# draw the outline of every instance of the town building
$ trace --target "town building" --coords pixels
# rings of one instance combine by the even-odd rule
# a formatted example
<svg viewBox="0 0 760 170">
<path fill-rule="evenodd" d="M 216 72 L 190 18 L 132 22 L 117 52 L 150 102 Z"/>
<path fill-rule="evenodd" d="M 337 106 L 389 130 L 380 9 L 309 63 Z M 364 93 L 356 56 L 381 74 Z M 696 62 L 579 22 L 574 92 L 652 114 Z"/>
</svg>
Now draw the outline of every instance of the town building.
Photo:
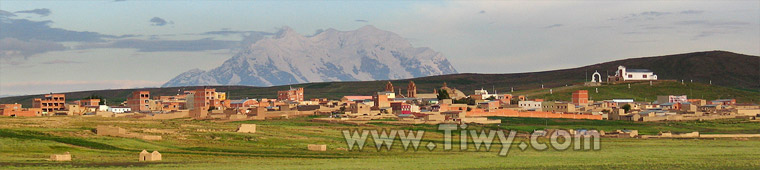
<svg viewBox="0 0 760 170">
<path fill-rule="evenodd" d="M 584 106 L 588 105 L 588 91 L 586 90 L 579 90 L 572 93 L 572 104 L 578 105 L 582 105 Z"/>
<path fill-rule="evenodd" d="M 541 111 L 542 107 L 542 102 L 536 101 L 518 101 L 518 107 L 519 107 L 524 110 L 539 111 Z"/>
<path fill-rule="evenodd" d="M 44 98 L 37 98 L 33 99 L 33 108 L 39 108 L 41 109 L 43 113 L 65 110 L 65 94 L 54 94 L 50 93 L 52 94 L 47 94 L 42 97 Z"/>
<path fill-rule="evenodd" d="M 84 99 L 80 100 L 74 101 L 74 104 L 81 106 L 99 106 L 99 104 L 101 101 L 101 99 Z"/>
<path fill-rule="evenodd" d="M 134 91 L 127 99 L 127 107 L 131 108 L 132 111 L 139 112 L 149 112 L 150 110 L 150 92 L 148 91 Z"/>
<path fill-rule="evenodd" d="M 687 103 L 688 101 L 687 96 L 685 95 L 675 96 L 677 95 L 668 95 L 664 96 L 657 96 L 657 104 L 670 103 Z"/>
<path fill-rule="evenodd" d="M 374 106 L 377 109 L 390 107 L 389 97 L 389 93 L 391 94 L 395 94 L 392 92 L 378 92 L 377 94 L 373 96 Z"/>
<path fill-rule="evenodd" d="M 187 102 L 186 106 L 188 110 L 207 110 L 211 108 L 216 108 L 214 109 L 219 110 L 230 107 L 230 101 L 226 99 L 226 93 L 220 92 L 216 92 L 216 89 L 210 88 L 203 88 L 201 89 L 197 89 L 193 91 L 191 97 L 187 97 Z"/>
<path fill-rule="evenodd" d="M 230 107 L 234 108 L 245 107 L 254 107 L 259 105 L 258 101 L 257 101 L 254 99 L 240 99 L 238 100 L 231 100 L 230 103 Z"/>
<path fill-rule="evenodd" d="M 304 101 L 304 89 L 302 88 L 294 88 L 296 89 L 291 88 L 291 89 L 284 91 L 278 91 L 278 100 L 284 101 L 287 100 L 291 101 L 295 101 L 299 102 Z"/>
<path fill-rule="evenodd" d="M 19 117 L 28 117 L 39 116 L 43 113 L 42 112 L 40 108 L 22 108 L 21 104 L 14 103 L 16 104 L 0 104 L 0 112 L 2 116 Z"/>
<path fill-rule="evenodd" d="M 115 107 L 109 107 L 108 110 L 109 112 L 118 113 L 122 113 L 131 112 L 132 110 L 132 108 L 131 107 L 113 106 Z"/>
</svg>

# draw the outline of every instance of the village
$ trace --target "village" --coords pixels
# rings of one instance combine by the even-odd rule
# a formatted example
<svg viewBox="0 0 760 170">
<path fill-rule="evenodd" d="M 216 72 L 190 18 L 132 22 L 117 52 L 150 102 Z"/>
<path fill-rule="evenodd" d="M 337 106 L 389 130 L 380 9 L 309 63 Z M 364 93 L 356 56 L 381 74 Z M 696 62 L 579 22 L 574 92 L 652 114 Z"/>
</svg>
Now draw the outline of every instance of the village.
<svg viewBox="0 0 760 170">
<path fill-rule="evenodd" d="M 213 88 L 200 88 L 168 96 L 152 96 L 150 91 L 140 90 L 134 91 L 127 97 L 125 102 L 110 105 L 98 98 L 92 98 L 68 101 L 65 94 L 46 94 L 42 97 L 33 99 L 31 108 L 23 108 L 21 104 L 0 104 L 0 114 L 9 117 L 34 117 L 57 116 L 93 117 L 162 120 L 184 118 L 225 122 L 232 121 L 282 119 L 310 116 L 319 116 L 310 121 L 356 125 L 361 125 L 369 123 L 381 123 L 399 125 L 436 124 L 502 124 L 501 119 L 492 119 L 498 117 L 551 118 L 570 119 L 611 120 L 633 121 L 638 122 L 731 119 L 740 118 L 755 121 L 760 114 L 760 106 L 753 103 L 739 103 L 734 99 L 690 99 L 687 95 L 678 94 L 657 96 L 656 101 L 650 102 L 623 98 L 617 99 L 594 101 L 589 99 L 589 90 L 575 90 L 567 101 L 548 101 L 523 95 L 500 94 L 482 89 L 473 91 L 470 95 L 444 83 L 432 93 L 418 93 L 416 84 L 410 80 L 405 88 L 397 88 L 388 80 L 383 90 L 370 95 L 351 95 L 336 99 L 317 98 L 307 99 L 304 94 L 306 89 L 299 87 L 277 92 L 276 98 L 242 99 L 230 99 L 228 92 L 220 92 Z M 612 131 L 598 131 L 598 137 L 615 138 L 753 138 L 760 137 L 760 134 L 700 134 L 700 132 L 682 133 L 661 132 L 655 135 L 640 135 L 636 129 L 621 129 Z M 630 69 L 620 66 L 615 76 L 609 76 L 605 83 L 598 72 L 594 73 L 590 82 L 584 82 L 584 86 L 600 86 L 604 83 L 611 84 L 631 82 L 649 82 L 660 81 L 654 73 L 645 69 Z M 122 127 L 106 125 L 98 125 L 94 132 L 99 136 L 105 136 L 153 141 L 163 140 L 162 135 L 144 134 L 156 130 L 143 130 L 141 134 Z M 162 161 L 162 155 L 157 151 L 142 150 L 138 155 L 139 161 Z M 241 133 L 256 133 L 256 124 L 240 124 L 234 132 Z M 72 154 L 67 152 L 62 154 L 51 154 L 49 161 L 72 161 Z M 308 144 L 307 150 L 320 152 L 328 150 L 326 144 Z M 531 133 L 546 134 L 556 134 L 558 129 L 536 129 Z M 570 134 L 596 132 L 583 129 L 569 130 Z M 517 136 L 527 138 L 530 134 L 521 133 Z M 332 150 L 348 150 L 341 147 Z"/>
<path fill-rule="evenodd" d="M 107 105 L 100 98 L 84 99 L 67 102 L 65 94 L 46 94 L 41 98 L 34 98 L 32 107 L 26 109 L 20 104 L 0 104 L 0 112 L 4 116 L 16 117 L 37 116 L 78 116 L 127 117 L 139 119 L 170 119 L 188 117 L 200 120 L 259 120 L 314 115 L 329 115 L 329 117 L 314 119 L 320 121 L 360 124 L 370 121 L 393 120 L 384 122 L 396 124 L 425 124 L 460 123 L 499 124 L 500 120 L 491 120 L 486 117 L 525 117 L 608 120 L 653 121 L 704 120 L 735 118 L 755 119 L 760 113 L 760 106 L 753 103 L 739 103 L 734 99 L 693 99 L 681 94 L 658 96 L 655 102 L 635 101 L 633 99 L 589 100 L 589 90 L 579 90 L 572 93 L 572 97 L 566 101 L 547 101 L 522 95 L 500 94 L 481 89 L 468 94 L 444 83 L 432 93 L 418 93 L 415 83 L 410 81 L 405 88 L 396 88 L 389 80 L 384 89 L 370 96 L 353 95 L 334 100 L 323 98 L 306 99 L 304 95 L 305 88 L 294 88 L 284 91 L 278 91 L 276 98 L 245 99 L 230 99 L 228 94 L 212 88 L 202 88 L 168 96 L 152 96 L 149 91 L 133 91 L 125 102 L 114 105 Z M 630 69 L 620 66 L 615 76 L 609 76 L 606 83 L 613 83 L 643 81 L 660 81 L 654 73 L 645 69 Z M 593 74 L 591 82 L 584 83 L 588 86 L 599 86 L 603 81 L 598 72 Z"/>
</svg>

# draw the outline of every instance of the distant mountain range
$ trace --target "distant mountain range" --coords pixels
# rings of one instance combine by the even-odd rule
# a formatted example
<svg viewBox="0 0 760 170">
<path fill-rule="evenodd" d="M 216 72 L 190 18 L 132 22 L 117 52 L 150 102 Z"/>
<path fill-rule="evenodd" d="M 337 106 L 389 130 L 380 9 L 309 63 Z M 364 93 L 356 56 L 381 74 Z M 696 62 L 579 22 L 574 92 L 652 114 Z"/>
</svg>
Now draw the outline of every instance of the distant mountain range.
<svg viewBox="0 0 760 170">
<path fill-rule="evenodd" d="M 286 26 L 271 37 L 264 38 L 254 42 L 226 61 L 220 66 L 208 71 L 194 69 L 181 74 L 164 84 L 163 87 L 210 85 L 239 85 L 266 86 L 316 82 L 349 81 L 357 81 L 401 79 L 458 73 L 455 69 L 443 55 L 429 48 L 415 48 L 404 38 L 394 33 L 378 29 L 372 26 L 365 26 L 353 31 L 338 31 L 334 29 L 329 29 L 311 36 L 303 36 Z"/>
<path fill-rule="evenodd" d="M 541 88 L 542 83 L 546 88 L 561 87 L 567 85 L 578 84 L 589 80 L 592 73 L 597 70 L 604 76 L 608 72 L 612 75 L 620 64 L 630 68 L 636 68 L 649 69 L 655 72 L 660 80 L 667 79 L 706 84 L 712 83 L 717 86 L 714 90 L 721 90 L 733 96 L 760 101 L 760 95 L 757 95 L 760 90 L 760 57 L 721 51 L 708 51 L 691 53 L 651 57 L 633 58 L 602 63 L 577 68 L 538 72 L 506 74 L 476 74 L 472 73 L 441 75 L 407 79 L 392 80 L 395 86 L 405 88 L 408 81 L 415 81 L 419 93 L 431 93 L 434 88 L 439 88 L 443 82 L 466 93 L 470 94 L 476 89 L 494 89 L 501 93 L 508 92 L 513 88 L 517 91 Z M 322 82 L 265 87 L 237 86 L 209 86 L 228 93 L 230 98 L 275 98 L 277 90 L 284 90 L 293 87 L 305 87 L 305 98 L 328 98 L 337 99 L 344 95 L 370 95 L 374 92 L 383 90 L 387 81 Z M 92 95 L 98 95 L 107 98 L 109 102 L 119 102 L 124 101 L 131 91 L 139 89 L 122 89 L 118 90 L 105 90 L 74 92 L 66 93 L 69 100 L 76 100 Z M 165 88 L 147 88 L 141 90 L 148 90 L 154 95 L 172 95 L 182 90 L 192 90 L 199 87 L 167 87 Z M 31 106 L 31 99 L 41 95 L 29 95 L 0 98 L 0 103 L 21 103 L 27 106 Z M 665 90 L 656 92 L 661 95 L 673 93 Z"/>
</svg>

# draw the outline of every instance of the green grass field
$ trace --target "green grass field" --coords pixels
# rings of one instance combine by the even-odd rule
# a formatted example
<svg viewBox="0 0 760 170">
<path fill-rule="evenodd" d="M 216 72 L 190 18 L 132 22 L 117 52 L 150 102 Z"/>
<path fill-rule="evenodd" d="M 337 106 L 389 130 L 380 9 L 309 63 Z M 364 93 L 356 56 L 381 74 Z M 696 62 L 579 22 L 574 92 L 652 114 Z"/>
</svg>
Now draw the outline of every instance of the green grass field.
<svg viewBox="0 0 760 170">
<path fill-rule="evenodd" d="M 357 128 L 368 129 L 426 130 L 421 146 L 428 142 L 443 143 L 443 131 L 437 131 L 437 126 L 425 125 L 390 125 L 375 123 L 359 126 L 313 122 L 308 118 L 298 118 L 287 120 L 224 122 L 185 120 L 139 120 L 124 118 L 40 117 L 28 118 L 0 118 L 0 169 L 65 169 L 72 168 L 95 169 L 309 169 L 755 169 L 760 166 L 760 139 L 625 139 L 601 138 L 601 151 L 554 150 L 538 151 L 530 149 L 523 151 L 513 145 L 507 157 L 497 156 L 500 146 L 497 140 L 490 151 L 475 151 L 471 144 L 468 151 L 459 151 L 456 134 L 454 150 L 445 151 L 440 147 L 430 151 L 422 146 L 416 151 L 412 150 L 405 151 L 397 140 L 391 150 L 378 151 L 370 140 L 363 150 L 342 151 L 335 148 L 348 148 L 340 130 Z M 522 118 L 501 118 L 503 123 L 499 125 L 475 125 L 467 129 L 507 129 L 525 131 L 548 128 L 597 129 L 601 130 L 637 129 L 646 134 L 654 134 L 660 131 L 716 133 L 760 133 L 760 123 L 737 119 L 697 122 L 639 122 Z M 97 125 L 113 125 L 125 128 L 132 132 L 164 136 L 162 141 L 146 141 L 138 139 L 97 136 L 93 131 Z M 161 162 L 137 162 L 137 155 L 143 149 L 161 151 L 163 158 Z M 70 162 L 48 162 L 49 154 L 71 152 L 74 160 Z M 247 134 L 233 132 L 240 123 L 257 123 L 257 133 Z M 329 149 L 324 152 L 306 151 L 307 144 L 326 144 Z M 514 145 L 526 139 L 517 138 Z"/>
</svg>

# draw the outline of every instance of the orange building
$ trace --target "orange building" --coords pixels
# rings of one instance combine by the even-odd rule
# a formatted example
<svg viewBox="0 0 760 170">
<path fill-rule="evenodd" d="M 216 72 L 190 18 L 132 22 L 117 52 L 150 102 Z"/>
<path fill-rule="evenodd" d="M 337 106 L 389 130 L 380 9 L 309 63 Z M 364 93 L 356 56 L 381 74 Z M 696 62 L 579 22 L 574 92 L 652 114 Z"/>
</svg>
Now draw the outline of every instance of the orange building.
<svg viewBox="0 0 760 170">
<path fill-rule="evenodd" d="M 30 117 L 37 116 L 41 115 L 42 110 L 39 108 L 22 108 L 22 104 L 0 104 L 0 113 L 4 116 L 9 116 L 13 117 L 20 116 Z"/>
<path fill-rule="evenodd" d="M 52 112 L 61 110 L 65 110 L 65 94 L 54 94 L 50 93 L 52 94 L 47 94 L 42 98 L 37 98 L 33 99 L 33 108 L 39 108 L 44 112 Z"/>
<path fill-rule="evenodd" d="M 303 96 L 304 90 L 303 88 L 292 89 L 292 87 L 290 90 L 282 91 L 278 91 L 278 100 L 283 101 L 288 100 L 292 101 L 296 101 L 300 102 L 304 100 L 304 94 Z"/>
<path fill-rule="evenodd" d="M 150 95 L 149 91 L 134 91 L 131 96 L 127 98 L 127 106 L 130 107 L 133 112 L 145 112 L 150 111 L 149 102 L 150 104 Z"/>
<path fill-rule="evenodd" d="M 587 105 L 588 103 L 588 91 L 586 90 L 579 90 L 572 93 L 572 103 L 576 105 Z"/>
</svg>

